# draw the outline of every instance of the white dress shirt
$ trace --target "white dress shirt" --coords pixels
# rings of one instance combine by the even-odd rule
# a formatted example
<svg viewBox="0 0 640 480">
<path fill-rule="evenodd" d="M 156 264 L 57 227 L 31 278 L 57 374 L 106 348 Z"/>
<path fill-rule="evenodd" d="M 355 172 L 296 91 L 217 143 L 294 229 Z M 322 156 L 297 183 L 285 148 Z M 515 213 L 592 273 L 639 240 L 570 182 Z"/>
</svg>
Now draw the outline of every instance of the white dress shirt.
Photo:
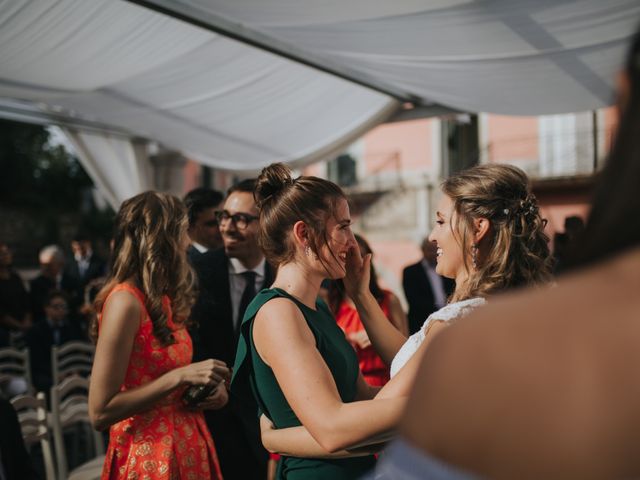
<svg viewBox="0 0 640 480">
<path fill-rule="evenodd" d="M 83 256 L 79 253 L 74 255 L 75 260 L 76 260 L 80 277 L 84 277 L 90 265 L 90 259 L 92 254 L 92 250 L 88 250 L 85 256 Z"/>
<path fill-rule="evenodd" d="M 192 241 L 192 246 L 200 253 L 206 253 L 208 250 L 208 248 L 194 241 Z"/>
</svg>

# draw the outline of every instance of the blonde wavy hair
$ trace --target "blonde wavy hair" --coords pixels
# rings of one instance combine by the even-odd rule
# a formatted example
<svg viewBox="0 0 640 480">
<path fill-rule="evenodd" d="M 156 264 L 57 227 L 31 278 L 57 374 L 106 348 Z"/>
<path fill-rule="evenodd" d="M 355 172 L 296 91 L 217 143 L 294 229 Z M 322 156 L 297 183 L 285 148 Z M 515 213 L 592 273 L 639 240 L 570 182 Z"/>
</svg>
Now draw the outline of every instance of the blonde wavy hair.
<svg viewBox="0 0 640 480">
<path fill-rule="evenodd" d="M 185 206 L 179 199 L 171 195 L 152 191 L 147 191 L 124 201 L 116 217 L 111 274 L 106 284 L 96 296 L 95 305 L 96 312 L 101 312 L 107 297 L 116 284 L 125 282 L 132 283 L 144 293 L 146 309 L 152 321 L 154 335 L 164 347 L 175 342 L 172 331 L 168 324 L 168 315 L 163 306 L 163 297 L 167 296 L 170 300 L 175 324 L 184 326 L 188 320 L 191 308 L 195 300 L 195 293 L 194 289 L 195 277 L 186 257 L 186 251 L 182 242 L 188 227 L 188 218 Z M 94 321 L 91 329 L 92 337 L 97 340 L 97 322 Z"/>
<path fill-rule="evenodd" d="M 528 178 L 522 170 L 511 165 L 489 164 L 474 167 L 454 175 L 443 182 L 441 191 L 453 201 L 455 214 L 452 219 L 451 228 L 463 251 L 464 266 L 469 275 L 468 280 L 456 288 L 451 300 L 456 301 L 478 296 L 484 296 L 504 289 L 548 282 L 552 277 L 552 261 L 548 245 L 549 239 L 544 232 L 546 221 L 541 218 L 536 198 L 531 192 Z M 487 233 L 477 245 L 469 243 L 474 229 L 474 219 L 486 218 L 490 225 Z M 476 265 L 469 265 L 469 260 L 476 256 Z"/>
</svg>

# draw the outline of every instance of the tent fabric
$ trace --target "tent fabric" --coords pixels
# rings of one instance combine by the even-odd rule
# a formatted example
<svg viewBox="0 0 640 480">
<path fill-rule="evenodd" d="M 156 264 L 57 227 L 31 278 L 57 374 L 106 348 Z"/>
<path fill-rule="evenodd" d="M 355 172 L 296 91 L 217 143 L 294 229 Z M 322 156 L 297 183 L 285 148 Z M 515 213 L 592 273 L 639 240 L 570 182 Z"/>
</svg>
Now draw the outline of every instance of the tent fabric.
<svg viewBox="0 0 640 480">
<path fill-rule="evenodd" d="M 25 102 L 56 117 L 91 122 L 129 136 L 155 140 L 206 165 L 237 171 L 255 171 L 276 160 L 298 166 L 332 157 L 360 135 L 398 111 L 401 100 L 145 7 L 121 0 L 0 0 L 0 99 Z M 441 104 L 459 110 L 531 115 L 570 112 L 597 108 L 610 103 L 614 74 L 640 14 L 639 0 L 396 0 L 392 2 L 309 0 L 156 0 L 147 4 L 170 4 L 215 28 L 216 17 L 237 26 L 237 37 L 255 32 L 279 45 L 353 73 L 392 86 L 423 105 Z M 113 158 L 129 158 L 121 171 L 131 168 L 129 155 L 96 156 L 95 152 L 84 155 L 100 173 L 113 167 Z M 115 203 L 122 195 L 114 185 L 106 186 Z M 89 134 L 78 130 L 76 141 Z M 101 133 L 93 130 L 91 140 Z"/>
<path fill-rule="evenodd" d="M 319 0 L 311 2 L 284 0 L 171 0 L 176 9 L 217 16 L 263 34 L 334 64 L 346 66 L 364 76 L 376 78 L 427 102 L 433 102 L 465 111 L 498 113 L 508 115 L 537 115 L 586 111 L 609 105 L 615 71 L 621 64 L 625 48 L 640 19 L 640 3 L 636 0 L 429 0 L 397 0 L 390 2 Z M 167 4 L 159 0 L 146 3 Z"/>
<path fill-rule="evenodd" d="M 0 10 L 0 96 L 44 104 L 48 110 L 111 125 L 134 136 L 156 140 L 207 165 L 234 170 L 256 170 L 274 161 L 300 165 L 322 159 L 338 153 L 357 137 L 395 111 L 399 103 L 384 95 L 215 34 L 127 2 L 93 0 L 23 1 L 1 0 Z"/>
<path fill-rule="evenodd" d="M 90 177 L 105 199 L 113 209 L 117 211 L 122 201 L 141 192 L 152 188 L 152 170 L 144 149 L 137 146 L 127 138 L 113 136 L 103 133 L 88 132 L 62 127 L 62 131 L 71 144 L 75 153 Z"/>
</svg>

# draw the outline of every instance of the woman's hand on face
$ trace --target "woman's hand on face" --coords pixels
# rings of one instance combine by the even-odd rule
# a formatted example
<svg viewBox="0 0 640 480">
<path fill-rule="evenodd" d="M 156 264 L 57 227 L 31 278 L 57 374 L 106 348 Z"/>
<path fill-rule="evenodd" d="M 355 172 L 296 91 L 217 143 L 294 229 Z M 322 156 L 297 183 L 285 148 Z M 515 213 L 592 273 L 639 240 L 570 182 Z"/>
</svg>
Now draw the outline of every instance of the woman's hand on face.
<svg viewBox="0 0 640 480">
<path fill-rule="evenodd" d="M 208 359 L 203 361 L 194 363 L 174 370 L 175 374 L 178 375 L 178 385 L 217 385 L 224 381 L 229 383 L 231 374 L 229 369 L 224 362 L 214 359 Z"/>
<path fill-rule="evenodd" d="M 208 410 L 217 410 L 223 408 L 227 404 L 229 399 L 227 387 L 226 388 L 227 383 L 224 379 L 217 387 L 211 395 L 206 398 L 200 403 L 196 407 L 197 409 Z"/>
<path fill-rule="evenodd" d="M 343 280 L 345 287 L 348 296 L 353 299 L 360 295 L 369 292 L 371 254 L 367 254 L 363 258 L 357 245 L 347 251 L 346 274 Z"/>
</svg>

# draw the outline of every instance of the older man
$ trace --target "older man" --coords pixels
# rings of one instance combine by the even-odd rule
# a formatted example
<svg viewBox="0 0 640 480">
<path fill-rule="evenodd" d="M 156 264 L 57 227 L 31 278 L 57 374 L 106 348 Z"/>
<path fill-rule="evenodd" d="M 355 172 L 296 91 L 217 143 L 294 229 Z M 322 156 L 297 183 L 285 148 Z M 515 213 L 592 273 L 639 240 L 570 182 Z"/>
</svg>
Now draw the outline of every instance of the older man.
<svg viewBox="0 0 640 480">
<path fill-rule="evenodd" d="M 56 245 L 48 245 L 41 249 L 39 256 L 39 261 L 41 270 L 39 275 L 30 282 L 30 296 L 32 312 L 34 321 L 39 321 L 43 320 L 45 315 L 44 306 L 47 297 L 52 290 L 63 290 L 69 297 L 69 304 L 72 308 L 77 307 L 82 299 L 78 297 L 79 287 L 78 281 L 64 271 L 64 265 L 65 261 L 62 249 Z"/>
</svg>

